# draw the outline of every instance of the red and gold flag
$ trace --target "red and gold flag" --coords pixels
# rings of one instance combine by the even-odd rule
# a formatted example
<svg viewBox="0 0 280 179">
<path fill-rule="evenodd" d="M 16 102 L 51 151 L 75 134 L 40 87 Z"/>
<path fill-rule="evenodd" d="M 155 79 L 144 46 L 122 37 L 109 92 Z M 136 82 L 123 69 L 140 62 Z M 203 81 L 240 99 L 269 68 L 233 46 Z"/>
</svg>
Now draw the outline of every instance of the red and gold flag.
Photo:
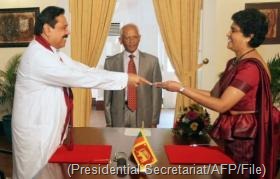
<svg viewBox="0 0 280 179">
<path fill-rule="evenodd" d="M 141 129 L 136 139 L 132 149 L 132 153 L 134 157 L 135 160 L 140 167 L 140 168 L 144 168 L 145 166 L 149 164 L 152 165 L 156 163 L 157 161 L 157 159 L 147 139 L 144 135 Z"/>
</svg>

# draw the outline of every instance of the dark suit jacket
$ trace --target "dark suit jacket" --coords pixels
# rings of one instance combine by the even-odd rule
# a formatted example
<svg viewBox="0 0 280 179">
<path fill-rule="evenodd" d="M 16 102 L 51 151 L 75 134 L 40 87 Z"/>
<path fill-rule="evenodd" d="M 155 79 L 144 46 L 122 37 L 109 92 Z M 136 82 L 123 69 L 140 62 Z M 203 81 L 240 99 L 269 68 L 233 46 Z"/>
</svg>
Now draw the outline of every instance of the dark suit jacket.
<svg viewBox="0 0 280 179">
<path fill-rule="evenodd" d="M 153 86 L 145 85 L 141 85 L 137 87 L 137 109 L 136 113 L 137 117 L 137 127 L 142 127 L 142 119 L 144 122 L 144 127 L 151 127 L 152 124 L 158 124 L 161 109 L 162 99 L 162 90 Z M 124 127 L 124 120 L 125 98 L 125 90 L 110 91 L 106 90 L 104 92 L 105 114 L 106 121 L 107 125 L 115 127 Z M 162 81 L 162 78 L 158 58 L 149 54 L 145 53 L 139 51 L 139 64 L 138 75 L 143 77 L 152 82 L 158 82 Z M 122 52 L 106 59 L 105 62 L 104 69 L 112 71 L 124 72 L 124 63 L 123 56 L 124 52 Z"/>
</svg>

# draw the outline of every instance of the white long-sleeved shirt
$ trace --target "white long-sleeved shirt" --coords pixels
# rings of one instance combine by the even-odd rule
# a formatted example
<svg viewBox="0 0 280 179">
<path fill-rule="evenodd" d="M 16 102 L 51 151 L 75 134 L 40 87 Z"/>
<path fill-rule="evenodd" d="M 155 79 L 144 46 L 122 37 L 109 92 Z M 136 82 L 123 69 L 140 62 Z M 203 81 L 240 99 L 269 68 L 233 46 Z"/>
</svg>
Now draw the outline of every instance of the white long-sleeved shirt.
<svg viewBox="0 0 280 179">
<path fill-rule="evenodd" d="M 21 59 L 17 75 L 12 118 L 13 156 L 13 179 L 29 179 L 34 178 L 39 171 L 45 166 L 51 156 L 59 146 L 67 109 L 65 101 L 62 87 L 70 87 L 97 88 L 109 90 L 119 90 L 124 88 L 127 84 L 128 78 L 128 74 L 95 69 L 74 61 L 62 52 L 58 52 L 53 48 L 54 52 L 50 51 L 34 40 L 30 44 Z"/>
</svg>

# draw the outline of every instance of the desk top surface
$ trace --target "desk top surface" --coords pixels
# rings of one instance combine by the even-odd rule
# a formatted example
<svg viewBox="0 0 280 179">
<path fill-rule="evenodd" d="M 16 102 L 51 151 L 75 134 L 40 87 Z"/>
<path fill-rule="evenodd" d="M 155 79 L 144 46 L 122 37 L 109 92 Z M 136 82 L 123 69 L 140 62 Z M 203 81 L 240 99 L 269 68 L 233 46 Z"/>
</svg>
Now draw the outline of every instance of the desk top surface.
<svg viewBox="0 0 280 179">
<path fill-rule="evenodd" d="M 147 138 L 158 160 L 153 169 L 149 170 L 147 175 L 142 175 L 133 173 L 135 164 L 128 156 L 127 164 L 133 168 L 130 174 L 125 175 L 107 174 L 110 168 L 116 169 L 116 162 L 112 161 L 117 152 L 125 152 L 129 157 L 131 154 L 131 150 L 135 140 L 136 136 L 131 136 L 125 135 L 126 129 L 124 128 L 93 128 L 85 127 L 83 128 L 74 128 L 74 138 L 75 144 L 103 144 L 112 145 L 111 162 L 107 165 L 79 164 L 64 164 L 50 163 L 44 167 L 38 175 L 38 179 L 52 178 L 52 179 L 71 178 L 79 179 L 90 178 L 130 178 L 149 178 L 156 179 L 169 178 L 212 179 L 224 178 L 218 171 L 211 174 L 207 174 L 203 172 L 205 170 L 205 166 L 187 165 L 176 165 L 170 164 L 164 149 L 164 146 L 168 144 L 184 145 L 195 144 L 202 144 L 217 145 L 214 141 L 206 137 L 202 137 L 195 139 L 183 139 L 176 137 L 172 134 L 172 129 L 161 129 L 155 128 L 149 129 L 151 134 Z M 173 175 L 175 170 L 177 174 L 180 170 L 181 174 Z M 202 175 L 194 174 L 202 171 Z M 210 167 L 216 167 L 219 169 L 218 165 L 214 165 Z M 98 172 L 101 174 L 94 175 L 94 173 Z M 228 176 L 225 178 L 234 178 Z M 238 179 L 240 179 L 239 175 Z"/>
</svg>

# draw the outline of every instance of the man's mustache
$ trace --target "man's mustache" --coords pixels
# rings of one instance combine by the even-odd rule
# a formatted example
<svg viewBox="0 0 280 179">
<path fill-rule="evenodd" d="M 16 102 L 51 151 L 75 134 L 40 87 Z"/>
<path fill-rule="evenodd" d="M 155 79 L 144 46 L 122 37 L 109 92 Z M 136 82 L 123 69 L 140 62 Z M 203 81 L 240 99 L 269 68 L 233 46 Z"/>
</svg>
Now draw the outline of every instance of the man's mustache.
<svg viewBox="0 0 280 179">
<path fill-rule="evenodd" d="M 68 38 L 68 35 L 67 34 L 62 37 L 64 38 Z"/>
</svg>

